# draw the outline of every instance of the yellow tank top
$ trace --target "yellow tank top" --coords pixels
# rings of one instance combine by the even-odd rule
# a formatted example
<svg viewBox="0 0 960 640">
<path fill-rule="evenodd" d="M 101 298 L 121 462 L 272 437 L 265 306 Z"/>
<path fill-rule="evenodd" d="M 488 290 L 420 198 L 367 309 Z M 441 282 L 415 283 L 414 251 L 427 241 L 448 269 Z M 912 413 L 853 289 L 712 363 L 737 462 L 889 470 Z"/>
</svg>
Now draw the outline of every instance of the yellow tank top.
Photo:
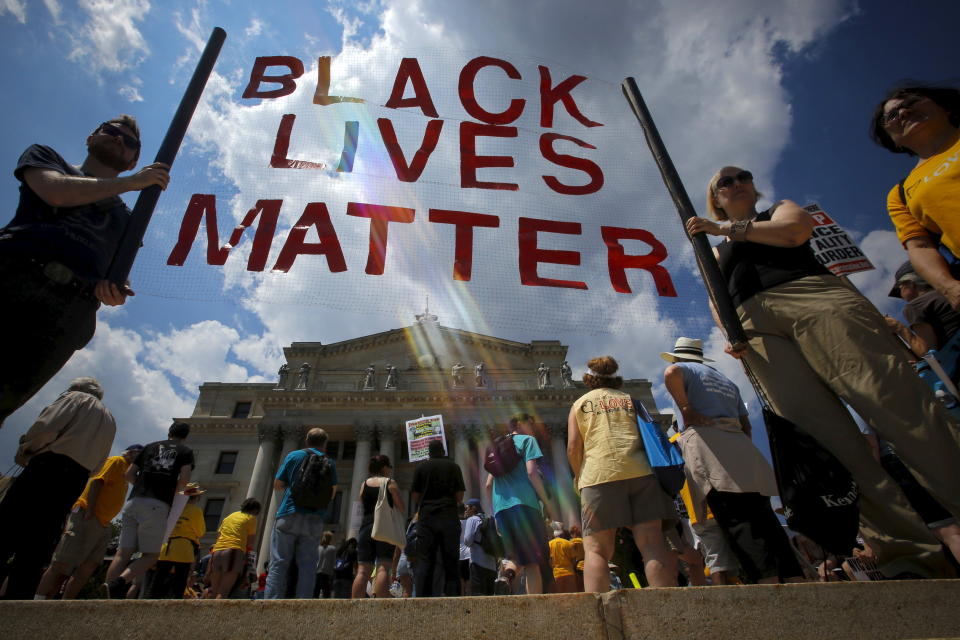
<svg viewBox="0 0 960 640">
<path fill-rule="evenodd" d="M 574 404 L 575 416 L 584 445 L 584 457 L 578 484 L 579 488 L 620 480 L 646 476 L 652 473 L 637 427 L 635 410 L 629 395 L 615 389 L 601 388 L 593 390 L 582 396 Z"/>
</svg>

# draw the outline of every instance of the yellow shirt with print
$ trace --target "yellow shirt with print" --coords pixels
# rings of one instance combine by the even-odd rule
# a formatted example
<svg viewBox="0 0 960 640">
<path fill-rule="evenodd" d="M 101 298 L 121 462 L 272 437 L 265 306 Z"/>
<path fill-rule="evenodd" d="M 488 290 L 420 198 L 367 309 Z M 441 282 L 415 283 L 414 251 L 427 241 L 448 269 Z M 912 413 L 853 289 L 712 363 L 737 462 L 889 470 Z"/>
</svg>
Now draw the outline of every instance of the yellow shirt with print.
<svg viewBox="0 0 960 640">
<path fill-rule="evenodd" d="M 583 462 L 577 485 L 578 489 L 603 483 L 646 476 L 652 473 L 637 426 L 636 413 L 629 395 L 615 389 L 599 388 L 584 394 L 574 404 L 574 414 L 583 442 Z"/>
<path fill-rule="evenodd" d="M 887 208 L 901 244 L 914 237 L 942 234 L 941 241 L 956 256 L 960 257 L 960 139 L 949 149 L 926 160 L 913 169 L 904 181 L 905 205 L 901 197 L 899 186 L 895 185 L 887 195 Z"/>
<path fill-rule="evenodd" d="M 218 538 L 211 550 L 216 551 L 228 549 L 246 549 L 248 537 L 256 534 L 257 524 L 256 516 L 238 511 L 227 516 L 220 525 Z"/>
<path fill-rule="evenodd" d="M 197 504 L 188 503 L 184 508 L 173 529 L 169 540 L 161 550 L 160 560 L 165 561 L 183 563 L 189 563 L 195 560 L 194 546 L 191 542 L 199 544 L 200 539 L 206 532 L 206 526 L 203 512 Z"/>
<path fill-rule="evenodd" d="M 123 456 L 113 456 L 106 459 L 96 475 L 92 476 L 88 481 L 81 495 L 74 504 L 74 508 L 87 509 L 90 489 L 93 482 L 102 479 L 103 483 L 94 506 L 93 513 L 102 526 L 107 526 L 120 511 L 124 503 L 128 487 L 125 475 L 129 465 Z"/>
</svg>

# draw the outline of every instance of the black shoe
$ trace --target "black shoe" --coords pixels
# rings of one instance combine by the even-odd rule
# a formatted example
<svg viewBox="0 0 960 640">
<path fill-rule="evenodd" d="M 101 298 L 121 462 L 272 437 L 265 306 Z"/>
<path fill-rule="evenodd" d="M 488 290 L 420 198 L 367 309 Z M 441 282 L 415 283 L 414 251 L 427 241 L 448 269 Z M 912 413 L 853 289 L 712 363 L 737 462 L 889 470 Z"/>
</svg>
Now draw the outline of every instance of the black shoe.
<svg viewBox="0 0 960 640">
<path fill-rule="evenodd" d="M 109 581 L 103 585 L 106 591 L 108 599 L 124 599 L 129 588 L 129 584 L 120 576 Z"/>
</svg>

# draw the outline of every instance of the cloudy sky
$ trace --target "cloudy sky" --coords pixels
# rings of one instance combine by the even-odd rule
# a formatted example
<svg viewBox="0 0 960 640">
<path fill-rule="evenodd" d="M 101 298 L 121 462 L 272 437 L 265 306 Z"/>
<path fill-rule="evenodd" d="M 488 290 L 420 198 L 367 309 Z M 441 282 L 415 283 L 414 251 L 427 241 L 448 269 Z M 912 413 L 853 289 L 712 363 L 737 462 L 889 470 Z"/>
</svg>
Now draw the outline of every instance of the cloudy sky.
<svg viewBox="0 0 960 640">
<path fill-rule="evenodd" d="M 572 1 L 461 1 L 274 2 L 151 0 L 0 0 L 0 33 L 4 41 L 1 77 L 8 90 L 0 147 L 9 171 L 0 191 L 11 217 L 17 203 L 16 158 L 31 143 L 49 144 L 75 164 L 83 161 L 85 136 L 101 121 L 120 112 L 135 114 L 143 132 L 143 162 L 154 155 L 212 27 L 223 26 L 229 36 L 159 206 L 131 280 L 139 295 L 123 307 L 101 310 L 95 340 L 0 430 L 0 464 L 8 467 L 16 440 L 40 410 L 77 374 L 100 377 L 122 432 L 116 445 L 160 438 L 171 418 L 191 415 L 200 382 L 272 381 L 282 360 L 282 347 L 294 341 L 332 342 L 409 325 L 427 300 L 442 324 L 515 340 L 561 339 L 578 376 L 593 355 L 615 354 L 625 375 L 654 380 L 658 403 L 665 407 L 659 355 L 680 335 L 705 337 L 722 370 L 746 384 L 709 320 L 705 297 L 676 214 L 618 86 L 623 77 L 635 76 L 693 202 L 700 212 L 708 176 L 725 163 L 751 168 L 766 201 L 817 202 L 853 235 L 877 268 L 852 279 L 884 313 L 899 314 L 895 301 L 884 297 L 895 269 L 905 258 L 884 211 L 885 192 L 908 171 L 909 160 L 874 147 L 867 136 L 869 114 L 886 88 L 904 78 L 958 84 L 955 56 L 949 53 L 960 5 L 929 1 L 912 3 L 906 24 L 902 2 L 620 1 L 599 2 L 591 14 Z M 182 268 L 165 265 L 193 193 L 216 196 L 220 244 L 258 200 L 283 201 L 265 271 L 247 270 L 254 228 L 247 231 L 223 266 L 209 266 L 203 226 Z M 516 190 L 463 188 L 463 138 L 480 116 L 462 101 L 457 82 L 465 63 L 482 56 L 504 60 L 520 78 L 509 78 L 503 67 L 485 67 L 476 76 L 476 103 L 486 112 L 499 113 L 519 99 L 523 109 L 503 121 L 500 136 L 477 137 L 477 155 L 512 157 L 513 166 L 478 168 L 477 180 L 517 184 Z M 613 291 L 600 227 L 643 229 L 663 245 L 675 297 L 659 296 L 645 270 L 627 270 L 631 295 Z M 345 270 L 332 273 L 323 255 L 300 255 L 286 273 L 270 273 L 296 221 L 310 204 L 322 202 L 343 252 Z M 539 248 L 575 252 L 580 264 L 540 264 L 539 277 L 586 283 L 587 289 L 522 285 L 517 265 L 523 218 L 567 223 L 567 233 L 539 233 Z M 293 94 L 276 99 L 242 98 L 257 57 L 296 57 L 305 68 Z M 475 229 L 472 279 L 453 280 L 454 226 L 430 221 L 430 210 L 455 210 L 495 216 L 499 227 Z M 411 223 L 390 223 L 383 275 L 367 273 L 369 220 L 347 214 L 350 201 L 414 211 Z M 430 125 L 443 128 L 418 180 L 399 182 L 381 135 L 387 119 L 409 163 Z M 543 176 L 570 187 L 590 183 L 588 173 L 549 161 L 541 150 L 546 136 L 556 153 L 589 160 L 605 176 L 602 188 L 580 196 L 558 193 Z M 410 83 L 401 95 L 408 103 L 387 106 L 403 58 L 416 58 L 437 113 L 429 114 Z M 554 86 L 571 76 L 586 77 L 571 93 L 581 118 L 560 101 L 546 124 L 539 92 L 543 67 Z M 287 158 L 327 165 L 327 169 L 270 168 L 279 126 L 294 115 Z M 364 99 L 323 106 L 313 103 L 321 56 L 331 56 L 329 94 Z M 356 122 L 359 140 L 352 170 L 337 172 L 347 123 Z M 649 253 L 649 242 L 623 240 L 627 254 Z M 319 242 L 312 227 L 303 242 Z"/>
</svg>

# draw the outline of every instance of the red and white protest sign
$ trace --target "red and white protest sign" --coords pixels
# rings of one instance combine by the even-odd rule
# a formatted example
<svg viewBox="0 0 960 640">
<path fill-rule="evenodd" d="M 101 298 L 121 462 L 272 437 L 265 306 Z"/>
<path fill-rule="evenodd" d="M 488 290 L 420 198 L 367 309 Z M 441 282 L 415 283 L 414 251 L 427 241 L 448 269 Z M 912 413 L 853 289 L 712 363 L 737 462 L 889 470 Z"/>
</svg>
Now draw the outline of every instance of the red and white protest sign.
<svg viewBox="0 0 960 640">
<path fill-rule="evenodd" d="M 815 225 L 810 241 L 810 245 L 820 263 L 829 269 L 834 275 L 841 276 L 875 268 L 869 260 L 843 229 L 815 202 L 803 208 L 810 213 Z"/>
</svg>

